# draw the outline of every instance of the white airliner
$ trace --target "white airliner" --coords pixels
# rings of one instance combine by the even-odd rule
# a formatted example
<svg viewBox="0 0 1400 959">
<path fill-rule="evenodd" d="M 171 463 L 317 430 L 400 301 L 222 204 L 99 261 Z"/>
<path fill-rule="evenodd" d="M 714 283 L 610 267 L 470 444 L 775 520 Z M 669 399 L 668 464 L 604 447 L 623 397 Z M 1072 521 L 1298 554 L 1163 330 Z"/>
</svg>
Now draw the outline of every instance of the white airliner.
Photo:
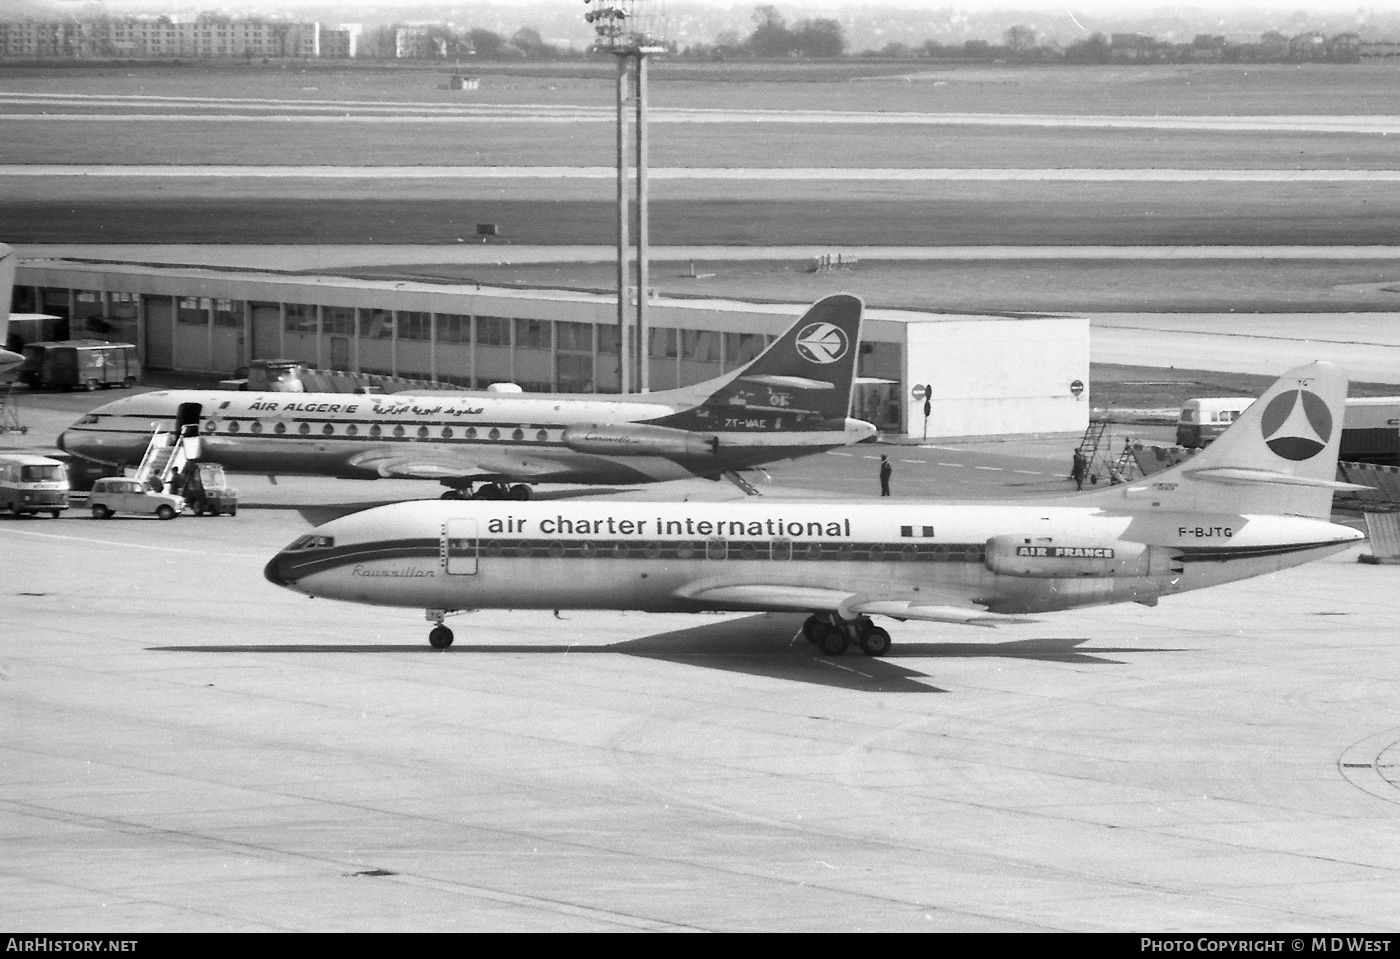
<svg viewBox="0 0 1400 959">
<path fill-rule="evenodd" d="M 721 504 L 616 502 L 502 504 L 419 501 L 375 508 L 334 520 L 297 539 L 265 566 L 270 582 L 313 596 L 368 604 L 425 608 L 437 624 L 428 638 L 439 649 L 453 641 L 441 618 L 449 611 L 485 608 L 602 609 L 658 611 L 746 610 L 810 612 L 802 632 L 828 655 L 840 654 L 854 641 L 869 655 L 884 655 L 891 639 L 869 616 L 987 625 L 1028 614 L 1127 601 L 1153 606 L 1164 597 L 1288 568 L 1346 549 L 1363 534 L 1329 521 L 1333 491 L 1358 487 L 1334 481 L 1347 380 L 1331 364 L 1319 362 L 1287 372 L 1219 439 L 1188 462 L 1143 481 L 1038 503 L 962 504 L 745 501 Z"/>
<path fill-rule="evenodd" d="M 201 424 L 202 458 L 234 470 L 260 473 L 435 479 L 452 489 L 444 498 L 456 498 L 479 482 L 486 484 L 475 497 L 528 499 L 533 483 L 629 484 L 729 474 L 771 462 L 808 455 L 872 438 L 876 427 L 849 417 L 864 306 L 855 296 L 837 294 L 816 302 L 789 330 L 746 366 L 712 380 L 674 390 L 625 395 L 450 392 L 381 395 L 159 390 L 103 404 L 62 433 L 58 445 L 67 452 L 116 467 L 134 465 L 141 459 L 155 423 L 170 431 L 179 412 Z"/>
</svg>

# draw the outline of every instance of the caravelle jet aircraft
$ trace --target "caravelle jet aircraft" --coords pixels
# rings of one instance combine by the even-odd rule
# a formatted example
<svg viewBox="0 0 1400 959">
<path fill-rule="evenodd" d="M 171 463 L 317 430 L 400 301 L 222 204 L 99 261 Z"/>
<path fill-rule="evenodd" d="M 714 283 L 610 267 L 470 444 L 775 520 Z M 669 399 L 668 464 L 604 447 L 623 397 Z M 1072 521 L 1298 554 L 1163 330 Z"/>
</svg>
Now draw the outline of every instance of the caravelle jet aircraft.
<svg viewBox="0 0 1400 959">
<path fill-rule="evenodd" d="M 156 391 L 104 404 L 69 428 L 58 441 L 64 451 L 113 466 L 135 465 L 142 458 L 155 423 L 167 430 L 199 422 L 203 458 L 234 470 L 263 473 L 436 479 L 451 489 L 443 498 L 459 498 L 478 482 L 487 484 L 474 497 L 528 499 L 533 483 L 636 484 L 701 476 L 714 478 L 775 461 L 813 454 L 874 437 L 873 425 L 849 417 L 864 306 L 854 295 L 831 295 L 814 304 L 792 327 L 749 364 L 716 379 L 673 390 L 615 396 L 465 392 L 384 395 L 186 391 Z"/>
<path fill-rule="evenodd" d="M 429 637 L 433 647 L 446 647 L 454 638 L 442 620 L 447 611 L 484 608 L 613 609 L 665 612 L 714 610 L 809 611 L 803 633 L 826 654 L 840 654 L 854 641 L 869 655 L 884 655 L 891 639 L 869 616 L 987 625 L 1041 612 L 1128 601 L 1153 606 L 1159 598 L 1280 570 L 1340 551 L 1362 537 L 1356 530 L 1329 522 L 1333 491 L 1354 486 L 1334 482 L 1347 381 L 1331 364 L 1319 362 L 1287 372 L 1220 439 L 1187 462 L 1143 481 L 1039 503 L 964 504 L 753 501 L 721 504 L 615 502 L 510 504 L 411 502 L 371 509 L 332 521 L 297 539 L 265 566 L 269 581 L 308 595 L 376 605 L 423 607 L 437 623 Z"/>
</svg>

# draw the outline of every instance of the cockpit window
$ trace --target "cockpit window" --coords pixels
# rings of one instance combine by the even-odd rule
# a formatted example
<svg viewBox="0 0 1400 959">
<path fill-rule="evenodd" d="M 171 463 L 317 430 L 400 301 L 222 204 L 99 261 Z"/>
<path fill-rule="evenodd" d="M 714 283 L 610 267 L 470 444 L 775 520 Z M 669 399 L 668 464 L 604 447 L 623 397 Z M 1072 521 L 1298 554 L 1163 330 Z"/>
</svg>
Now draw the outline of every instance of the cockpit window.
<svg viewBox="0 0 1400 959">
<path fill-rule="evenodd" d="M 99 416 L 95 414 L 89 414 L 78 420 L 78 425 L 88 426 L 91 425 L 96 425 L 99 421 Z"/>
<path fill-rule="evenodd" d="M 288 552 L 330 548 L 334 546 L 334 537 L 317 534 L 306 534 L 295 541 L 284 551 Z"/>
</svg>

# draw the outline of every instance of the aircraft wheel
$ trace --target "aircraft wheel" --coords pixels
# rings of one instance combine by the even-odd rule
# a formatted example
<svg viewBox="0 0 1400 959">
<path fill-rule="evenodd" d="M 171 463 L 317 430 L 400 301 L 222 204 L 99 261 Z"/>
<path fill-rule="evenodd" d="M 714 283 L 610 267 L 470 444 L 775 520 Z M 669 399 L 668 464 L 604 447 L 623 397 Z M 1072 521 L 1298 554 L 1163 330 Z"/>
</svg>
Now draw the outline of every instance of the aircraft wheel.
<svg viewBox="0 0 1400 959">
<path fill-rule="evenodd" d="M 838 656 L 844 654 L 847 648 L 848 642 L 844 632 L 838 627 L 827 626 L 821 633 L 817 641 L 817 645 L 823 654 L 829 656 Z"/>
<path fill-rule="evenodd" d="M 61 510 L 55 509 L 50 511 L 51 517 L 55 519 L 59 518 L 61 514 Z"/>
<path fill-rule="evenodd" d="M 194 508 L 193 512 L 195 516 L 200 517 L 204 515 L 205 511 L 205 507 L 201 504 L 197 504 Z"/>
<path fill-rule="evenodd" d="M 161 504 L 156 511 L 156 516 L 162 520 L 170 520 L 175 518 L 176 514 L 175 510 L 167 504 Z"/>
<path fill-rule="evenodd" d="M 872 626 L 863 632 L 859 640 L 859 644 L 862 650 L 867 656 L 878 657 L 886 655 L 891 647 L 891 639 L 887 631 L 879 627 Z"/>
<path fill-rule="evenodd" d="M 522 484 L 513 485 L 509 490 L 509 498 L 513 500 L 530 500 L 532 497 L 532 489 L 528 485 Z"/>
<path fill-rule="evenodd" d="M 820 638 L 822 631 L 826 624 L 822 623 L 816 615 L 807 617 L 802 626 L 802 635 L 810 643 L 817 644 Z"/>
<path fill-rule="evenodd" d="M 91 506 L 91 512 L 94 519 L 107 519 L 112 515 L 112 511 L 103 505 L 99 504 Z"/>
<path fill-rule="evenodd" d="M 440 500 L 460 500 L 464 498 L 461 491 L 454 489 L 449 489 L 440 495 Z"/>
<path fill-rule="evenodd" d="M 436 649 L 446 649 L 452 644 L 454 637 L 452 630 L 443 625 L 439 624 L 430 631 L 429 638 L 430 645 Z"/>
</svg>

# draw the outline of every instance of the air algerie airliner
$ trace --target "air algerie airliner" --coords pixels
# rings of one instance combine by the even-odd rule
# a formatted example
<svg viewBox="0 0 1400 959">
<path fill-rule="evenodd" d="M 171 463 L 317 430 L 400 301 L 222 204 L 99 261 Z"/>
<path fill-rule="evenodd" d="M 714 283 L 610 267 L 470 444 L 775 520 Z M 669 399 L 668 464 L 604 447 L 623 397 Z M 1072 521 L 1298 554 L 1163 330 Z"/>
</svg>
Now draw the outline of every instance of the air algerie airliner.
<svg viewBox="0 0 1400 959">
<path fill-rule="evenodd" d="M 62 434 L 58 445 L 67 452 L 115 467 L 136 465 L 146 450 L 154 424 L 168 430 L 198 423 L 203 459 L 238 471 L 366 478 L 392 477 L 434 479 L 451 489 L 443 498 L 460 498 L 483 482 L 474 499 L 529 499 L 533 483 L 638 484 L 700 476 L 716 478 L 771 462 L 808 455 L 873 438 L 875 427 L 849 417 L 864 305 L 854 296 L 839 294 L 821 299 L 750 364 L 715 379 L 673 390 L 624 395 L 455 392 L 377 395 L 158 390 L 97 407 Z"/>
<path fill-rule="evenodd" d="M 1344 550 L 1363 535 L 1329 520 L 1334 490 L 1359 488 L 1334 481 L 1347 380 L 1329 363 L 1317 362 L 1287 372 L 1216 441 L 1189 461 L 1141 481 L 1035 503 L 966 504 L 748 501 L 724 504 L 618 502 L 513 504 L 417 502 L 378 507 L 334 520 L 297 539 L 268 563 L 264 574 L 273 583 L 312 596 L 368 604 L 425 608 L 436 624 L 428 638 L 435 648 L 449 646 L 454 636 L 442 619 L 451 611 L 491 608 L 808 612 L 802 633 L 829 656 L 855 644 L 871 656 L 888 652 L 891 636 L 870 617 L 986 625 L 1068 608 L 1124 602 L 1155 606 L 1160 598 L 1280 570 Z"/>
</svg>

